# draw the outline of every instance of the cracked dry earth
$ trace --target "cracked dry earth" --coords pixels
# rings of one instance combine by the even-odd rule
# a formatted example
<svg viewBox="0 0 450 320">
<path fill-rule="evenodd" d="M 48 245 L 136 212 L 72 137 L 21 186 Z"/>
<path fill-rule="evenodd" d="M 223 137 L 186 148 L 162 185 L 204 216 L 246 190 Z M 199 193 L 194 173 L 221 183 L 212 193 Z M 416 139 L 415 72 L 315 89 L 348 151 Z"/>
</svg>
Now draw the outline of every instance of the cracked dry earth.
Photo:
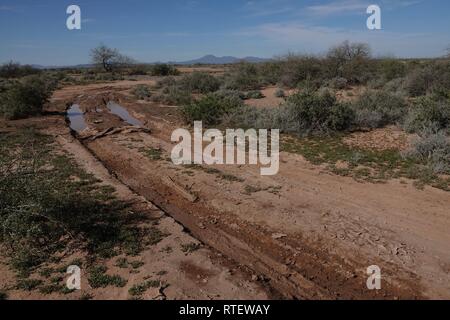
<svg viewBox="0 0 450 320">
<path fill-rule="evenodd" d="M 159 247 L 143 253 L 146 273 L 162 268 L 173 271 L 165 276 L 172 285 L 164 292 L 167 298 L 268 298 L 272 297 L 307 299 L 450 299 L 450 197 L 448 192 L 429 187 L 422 190 L 395 180 L 383 184 L 361 183 L 350 178 L 333 175 L 293 154 L 281 153 L 280 172 L 275 176 L 261 177 L 256 166 L 179 167 L 172 164 L 169 157 L 173 145 L 170 141 L 172 130 L 183 126 L 174 107 L 134 101 L 129 95 L 130 83 L 120 82 L 113 85 L 100 85 L 66 88 L 55 93 L 51 108 L 62 111 L 72 103 L 80 104 L 88 127 L 74 139 L 68 133 L 68 129 L 56 125 L 47 130 L 58 137 L 62 147 L 71 152 L 76 158 L 104 181 L 112 181 L 121 195 L 137 197 L 149 207 L 149 214 L 160 215 L 161 227 L 169 229 L 172 236 L 163 241 L 179 242 L 201 241 L 206 247 L 186 257 L 181 253 L 162 254 Z M 106 104 L 112 100 L 126 108 L 129 114 L 141 122 L 144 128 L 132 128 L 123 120 L 107 111 Z M 376 264 L 382 269 L 382 290 L 368 290 L 366 269 Z M 114 295 L 98 297 L 125 298 L 118 288 Z"/>
</svg>

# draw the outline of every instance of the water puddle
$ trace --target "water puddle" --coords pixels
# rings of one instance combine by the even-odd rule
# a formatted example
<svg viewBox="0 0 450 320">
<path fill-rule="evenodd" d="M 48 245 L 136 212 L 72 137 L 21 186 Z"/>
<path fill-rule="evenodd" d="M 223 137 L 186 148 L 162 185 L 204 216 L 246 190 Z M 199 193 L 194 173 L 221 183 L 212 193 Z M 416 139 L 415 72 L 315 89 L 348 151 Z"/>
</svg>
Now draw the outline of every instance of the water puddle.
<svg viewBox="0 0 450 320">
<path fill-rule="evenodd" d="M 118 116 L 124 121 L 131 125 L 136 126 L 143 126 L 142 122 L 141 122 L 130 115 L 128 111 L 123 107 L 114 102 L 109 102 L 107 106 L 111 113 L 112 113 Z"/>
<path fill-rule="evenodd" d="M 70 124 L 70 128 L 75 131 L 79 133 L 86 129 L 88 127 L 84 119 L 84 115 L 82 111 L 79 106 L 80 105 L 74 104 L 68 109 L 67 114 L 68 119 L 69 117 Z"/>
</svg>

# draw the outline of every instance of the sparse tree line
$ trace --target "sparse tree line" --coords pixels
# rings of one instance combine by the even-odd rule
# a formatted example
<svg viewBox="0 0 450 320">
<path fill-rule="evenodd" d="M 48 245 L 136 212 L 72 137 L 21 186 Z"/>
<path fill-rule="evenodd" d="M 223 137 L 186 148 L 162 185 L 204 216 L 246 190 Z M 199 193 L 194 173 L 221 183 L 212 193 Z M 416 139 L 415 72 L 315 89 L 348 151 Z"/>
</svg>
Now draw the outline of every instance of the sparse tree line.
<svg viewBox="0 0 450 320">
<path fill-rule="evenodd" d="M 99 77 L 99 81 L 115 80 L 124 75 L 151 75 L 164 76 L 155 88 L 141 86 L 134 88 L 134 93 L 138 98 L 182 107 L 182 112 L 187 122 L 203 120 L 206 125 L 225 125 L 237 127 L 278 128 L 287 133 L 302 135 L 328 134 L 339 131 L 377 128 L 393 124 L 401 125 L 406 131 L 418 133 L 429 141 L 430 135 L 448 135 L 450 123 L 450 59 L 413 59 L 373 58 L 369 46 L 361 43 L 351 43 L 346 41 L 320 56 L 290 54 L 263 63 L 253 64 L 244 62 L 229 66 L 225 74 L 220 76 L 197 72 L 179 77 L 173 77 L 179 73 L 173 65 L 147 65 L 139 64 L 114 49 L 102 45 L 92 50 L 91 58 L 98 70 L 70 70 L 85 76 Z M 0 113 L 9 118 L 14 119 L 40 113 L 58 82 L 63 81 L 68 77 L 65 71 L 40 71 L 28 66 L 9 63 L 0 68 L 0 74 L 3 79 L 0 88 Z M 245 99 L 262 97 L 260 90 L 267 85 L 279 85 L 277 95 L 286 99 L 280 108 L 262 109 L 251 108 L 242 103 Z M 339 102 L 335 94 L 356 87 L 365 88 L 365 92 L 350 102 Z M 297 89 L 298 93 L 285 97 L 285 89 Z M 449 148 L 438 139 L 441 151 Z"/>
<path fill-rule="evenodd" d="M 450 85 L 450 62 L 444 59 L 422 60 L 412 59 L 372 58 L 369 45 L 361 43 L 351 43 L 347 41 L 332 48 L 323 56 L 310 56 L 289 54 L 264 63 L 255 64 L 247 63 L 239 63 L 229 67 L 226 75 L 218 77 L 198 72 L 185 76 L 180 79 L 171 77 L 161 81 L 159 85 L 162 89 L 159 94 L 152 94 L 148 88 L 139 88 L 137 95 L 144 99 L 173 104 L 184 104 L 192 102 L 192 93 L 205 94 L 220 91 L 222 95 L 238 96 L 242 99 L 263 97 L 259 90 L 266 85 L 278 85 L 280 89 L 277 94 L 283 98 L 285 89 L 297 89 L 313 91 L 322 90 L 343 90 L 352 86 L 365 86 L 371 90 L 383 91 L 388 95 L 392 95 L 412 98 L 424 96 L 439 96 L 448 98 Z M 125 75 L 177 76 L 179 72 L 174 66 L 165 64 L 150 65 L 140 64 L 115 49 L 102 45 L 91 50 L 92 63 L 97 69 L 60 70 L 44 71 L 10 62 L 0 67 L 0 93 L 2 97 L 0 104 L 0 113 L 9 118 L 18 118 L 39 113 L 58 82 L 69 83 L 71 79 L 75 81 L 69 73 L 79 74 L 79 78 L 89 81 L 99 81 L 120 80 Z"/>
</svg>

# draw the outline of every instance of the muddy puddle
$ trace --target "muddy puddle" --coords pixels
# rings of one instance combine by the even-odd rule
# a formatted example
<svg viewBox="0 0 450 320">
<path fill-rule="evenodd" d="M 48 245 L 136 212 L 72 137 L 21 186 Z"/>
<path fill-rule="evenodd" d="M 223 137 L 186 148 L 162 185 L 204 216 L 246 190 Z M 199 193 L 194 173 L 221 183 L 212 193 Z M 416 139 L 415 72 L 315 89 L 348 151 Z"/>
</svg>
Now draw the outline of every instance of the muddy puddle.
<svg viewBox="0 0 450 320">
<path fill-rule="evenodd" d="M 142 122 L 131 116 L 127 110 L 123 107 L 114 102 L 109 102 L 107 106 L 110 112 L 118 116 L 124 121 L 131 125 L 138 126 L 143 126 Z"/>
<path fill-rule="evenodd" d="M 79 133 L 86 129 L 88 127 L 85 121 L 83 113 L 78 104 L 74 104 L 69 108 L 67 112 L 67 116 L 70 122 L 70 128 L 75 131 Z"/>
</svg>

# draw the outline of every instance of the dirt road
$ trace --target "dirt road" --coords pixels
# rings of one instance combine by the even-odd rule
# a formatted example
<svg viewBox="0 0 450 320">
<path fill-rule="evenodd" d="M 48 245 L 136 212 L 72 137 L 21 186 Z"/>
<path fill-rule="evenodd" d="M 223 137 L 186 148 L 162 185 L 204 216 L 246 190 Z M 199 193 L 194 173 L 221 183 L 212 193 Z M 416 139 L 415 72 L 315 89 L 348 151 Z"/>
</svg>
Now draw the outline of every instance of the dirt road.
<svg viewBox="0 0 450 320">
<path fill-rule="evenodd" d="M 387 299 L 450 298 L 450 197 L 448 192 L 427 187 L 424 191 L 395 180 L 382 184 L 360 183 L 351 178 L 332 175 L 309 163 L 298 155 L 282 153 L 279 175 L 271 177 L 260 177 L 258 168 L 253 166 L 177 167 L 168 159 L 171 150 L 170 135 L 174 129 L 182 126 L 175 109 L 171 107 L 134 102 L 127 93 L 131 83 L 119 83 L 114 85 L 64 89 L 55 94 L 53 107 L 60 110 L 70 103 L 79 103 L 89 127 L 81 136 L 86 139 L 110 127 L 122 127 L 128 124 L 106 111 L 105 102 L 114 100 L 123 106 L 151 132 L 125 130 L 112 135 L 82 140 L 85 147 L 123 184 L 152 203 L 186 227 L 194 237 L 238 263 L 247 266 L 262 280 L 288 298 L 313 299 L 363 299 L 370 298 Z M 367 266 L 378 265 L 382 271 L 382 290 L 367 290 Z M 185 193 L 194 195 L 198 200 L 194 202 Z"/>
</svg>

